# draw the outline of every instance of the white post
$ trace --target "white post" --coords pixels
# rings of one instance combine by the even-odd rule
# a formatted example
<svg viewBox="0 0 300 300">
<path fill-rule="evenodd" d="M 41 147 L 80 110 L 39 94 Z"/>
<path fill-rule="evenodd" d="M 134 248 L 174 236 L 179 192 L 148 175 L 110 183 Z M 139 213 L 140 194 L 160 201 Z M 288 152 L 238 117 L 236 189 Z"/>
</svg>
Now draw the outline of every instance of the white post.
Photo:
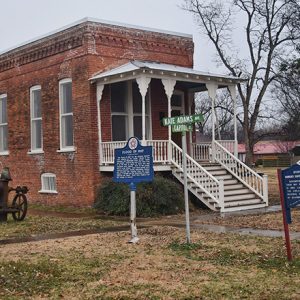
<svg viewBox="0 0 300 300">
<path fill-rule="evenodd" d="M 219 192 L 220 212 L 223 213 L 224 211 L 224 204 L 225 206 L 224 197 L 224 180 L 222 177 L 219 181 Z"/>
<path fill-rule="evenodd" d="M 191 115 L 192 113 L 192 108 L 191 110 L 193 102 L 192 99 L 193 101 L 193 96 L 194 94 L 190 92 L 189 91 L 188 98 L 188 114 Z M 190 152 L 190 156 L 191 154 L 194 159 L 194 156 L 192 144 L 192 135 L 193 131 L 190 131 L 189 134 L 189 138 Z M 193 125 L 194 127 L 195 129 L 195 125 Z"/>
<path fill-rule="evenodd" d="M 134 243 L 138 242 L 139 239 L 137 235 L 136 216 L 136 187 L 134 183 L 131 183 L 130 186 L 130 215 L 131 233 L 131 241 L 130 239 L 129 243 Z"/>
<path fill-rule="evenodd" d="M 268 205 L 268 175 L 263 175 L 263 199 L 265 202 L 267 207 Z"/>
<path fill-rule="evenodd" d="M 237 130 L 237 110 L 236 99 L 237 101 L 236 92 L 236 86 L 234 85 L 229 85 L 228 88 L 230 92 L 231 96 L 233 100 L 234 112 L 234 154 L 237 159 L 238 157 L 238 147 Z"/>
<path fill-rule="evenodd" d="M 97 107 L 98 129 L 98 141 L 99 159 L 99 166 L 102 162 L 103 158 L 103 154 L 101 150 L 102 137 L 101 128 L 101 122 L 100 105 L 100 101 L 101 101 L 104 88 L 104 84 L 100 83 L 97 83 L 96 92 Z"/>
<path fill-rule="evenodd" d="M 211 98 L 212 104 L 212 160 L 214 163 L 216 154 L 215 151 L 215 122 L 216 118 L 215 113 L 215 103 L 216 93 L 218 86 L 216 83 L 207 83 L 206 85 L 208 92 L 209 97 Z"/>
<path fill-rule="evenodd" d="M 145 147 L 146 143 L 146 120 L 145 116 L 146 112 L 146 108 L 145 101 L 147 92 L 151 79 L 143 76 L 135 79 L 138 85 L 140 93 L 142 97 L 142 143 Z"/>
<path fill-rule="evenodd" d="M 176 82 L 176 80 L 170 79 L 162 79 L 162 83 L 164 87 L 167 96 L 168 102 L 168 118 L 172 117 L 171 116 L 171 99 L 174 89 Z M 168 141 L 169 139 L 168 148 L 168 159 L 170 162 L 171 158 L 171 126 L 168 126 Z"/>
<path fill-rule="evenodd" d="M 183 167 L 184 183 L 184 191 L 185 207 L 186 227 L 187 242 L 188 244 L 191 243 L 190 232 L 190 228 L 189 209 L 188 196 L 187 177 L 187 170 L 186 151 L 187 148 L 186 143 L 186 133 L 184 132 L 182 132 L 182 163 Z"/>
</svg>

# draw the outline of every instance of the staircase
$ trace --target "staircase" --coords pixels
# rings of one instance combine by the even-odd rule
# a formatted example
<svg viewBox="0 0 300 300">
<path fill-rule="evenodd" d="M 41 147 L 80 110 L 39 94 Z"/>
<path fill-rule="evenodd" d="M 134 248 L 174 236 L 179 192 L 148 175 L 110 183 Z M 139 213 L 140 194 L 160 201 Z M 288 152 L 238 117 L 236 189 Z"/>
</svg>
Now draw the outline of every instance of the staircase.
<svg viewBox="0 0 300 300">
<path fill-rule="evenodd" d="M 199 163 L 186 154 L 187 168 L 188 190 L 193 194 L 208 207 L 213 210 L 222 212 L 226 212 L 266 207 L 268 203 L 267 178 L 259 175 L 240 161 L 219 143 L 215 141 L 214 148 L 214 163 L 211 162 Z M 183 185 L 184 179 L 182 165 L 182 150 L 175 143 L 171 142 L 171 153 L 172 173 Z"/>
</svg>

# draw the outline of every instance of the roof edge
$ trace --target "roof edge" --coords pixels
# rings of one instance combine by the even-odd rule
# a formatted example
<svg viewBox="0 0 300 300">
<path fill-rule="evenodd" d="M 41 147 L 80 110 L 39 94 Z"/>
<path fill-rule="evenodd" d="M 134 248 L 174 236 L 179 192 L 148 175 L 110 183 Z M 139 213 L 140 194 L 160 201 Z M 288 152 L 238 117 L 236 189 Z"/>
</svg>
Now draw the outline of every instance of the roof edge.
<svg viewBox="0 0 300 300">
<path fill-rule="evenodd" d="M 181 37 L 189 38 L 193 39 L 193 35 L 191 34 L 182 33 L 170 31 L 147 27 L 124 23 L 105 20 L 94 18 L 86 17 L 79 20 L 54 30 L 47 33 L 31 39 L 23 42 L 14 46 L 8 48 L 4 50 L 0 51 L 0 56 L 9 52 L 25 46 L 56 34 L 87 22 L 98 23 L 98 24 L 109 25 L 128 28 L 132 29 L 143 30 L 145 31 L 158 33 L 171 35 Z"/>
</svg>

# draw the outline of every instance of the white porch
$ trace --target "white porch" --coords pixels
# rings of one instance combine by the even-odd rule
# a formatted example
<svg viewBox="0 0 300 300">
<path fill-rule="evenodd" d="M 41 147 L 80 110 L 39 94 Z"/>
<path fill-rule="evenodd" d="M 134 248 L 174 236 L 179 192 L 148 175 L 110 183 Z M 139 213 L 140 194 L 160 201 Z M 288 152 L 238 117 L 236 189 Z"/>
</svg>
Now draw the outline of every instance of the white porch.
<svg viewBox="0 0 300 300">
<path fill-rule="evenodd" d="M 181 105 L 180 114 L 192 114 L 192 106 L 194 102 L 194 92 L 208 91 L 212 112 L 212 140 L 208 143 L 195 143 L 191 133 L 187 135 L 188 141 L 187 167 L 188 175 L 189 191 L 210 208 L 222 212 L 263 207 L 268 205 L 268 197 L 267 178 L 259 175 L 237 158 L 238 154 L 236 106 L 236 85 L 242 81 L 238 78 L 203 73 L 189 68 L 150 62 L 133 61 L 117 68 L 94 76 L 90 81 L 97 84 L 97 102 L 99 149 L 99 171 L 104 172 L 113 172 L 114 150 L 125 146 L 128 135 L 122 140 L 102 141 L 101 103 L 104 87 L 119 82 L 136 82 L 140 93 L 141 102 L 140 115 L 141 121 L 140 140 L 143 145 L 149 145 L 153 147 L 154 171 L 170 171 L 181 182 L 183 181 L 182 166 L 183 159 L 182 150 L 172 139 L 171 127 L 165 128 L 166 134 L 166 139 L 152 139 L 151 133 L 157 129 L 146 120 L 152 120 L 151 110 L 147 109 L 147 102 L 146 97 L 149 93 L 149 86 L 152 79 L 161 80 L 164 90 L 167 103 L 167 113 L 165 117 L 171 117 L 173 112 L 172 98 L 176 85 L 187 95 Z M 231 94 L 234 108 L 234 139 L 230 141 L 216 140 L 215 135 L 216 124 L 215 101 L 218 88 L 228 88 Z M 128 123 L 131 128 L 131 134 L 136 129 L 132 112 L 135 108 L 130 104 L 131 115 L 124 111 L 118 114 L 129 119 Z M 124 131 L 125 123 L 119 127 L 113 124 L 110 126 Z M 131 99 L 130 103 L 137 102 Z"/>
<path fill-rule="evenodd" d="M 169 145 L 169 140 L 146 140 L 145 145 L 153 147 L 153 151 L 154 171 L 171 171 L 171 167 L 172 153 L 168 153 L 171 148 Z M 116 141 L 114 142 L 101 142 L 100 146 L 101 148 L 101 152 L 100 171 L 107 172 L 113 172 L 114 166 L 114 149 L 125 147 L 127 141 Z M 200 163 L 212 162 L 214 159 L 212 156 L 212 142 L 204 142 L 200 143 L 190 143 L 189 150 L 189 155 L 196 161 Z M 235 140 L 218 140 L 217 142 L 221 145 L 231 153 L 234 154 Z"/>
</svg>

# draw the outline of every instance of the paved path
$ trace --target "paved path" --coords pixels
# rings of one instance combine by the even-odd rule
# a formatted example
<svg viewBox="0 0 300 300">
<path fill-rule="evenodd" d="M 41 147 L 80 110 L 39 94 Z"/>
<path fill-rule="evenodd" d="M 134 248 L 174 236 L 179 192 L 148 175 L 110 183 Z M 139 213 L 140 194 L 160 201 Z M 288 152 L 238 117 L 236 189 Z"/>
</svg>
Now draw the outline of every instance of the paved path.
<svg viewBox="0 0 300 300">
<path fill-rule="evenodd" d="M 276 230 L 267 230 L 251 228 L 241 228 L 229 226 L 206 224 L 197 224 L 194 222 L 201 220 L 209 219 L 220 214 L 211 213 L 210 213 L 197 216 L 195 215 L 191 217 L 191 229 L 196 230 L 208 231 L 218 233 L 232 233 L 246 235 L 270 237 L 275 238 L 284 237 L 284 232 Z M 97 229 L 83 230 L 59 233 L 37 235 L 35 236 L 20 238 L 13 238 L 4 240 L 0 240 L 0 245 L 29 242 L 53 239 L 59 239 L 68 237 L 89 235 L 94 234 L 114 232 L 129 231 L 130 227 L 128 222 L 128 226 L 120 226 L 108 227 Z M 163 220 L 159 219 L 150 220 L 143 218 L 138 220 L 138 229 L 147 228 L 154 226 L 171 226 L 181 228 L 185 228 L 185 223 L 184 218 L 175 219 L 174 216 Z M 235 215 L 255 215 L 279 211 L 281 210 L 280 206 L 273 206 L 263 209 L 253 210 L 246 212 L 245 211 L 241 212 L 227 213 L 224 217 Z M 290 232 L 291 239 L 300 240 L 300 232 Z"/>
</svg>

